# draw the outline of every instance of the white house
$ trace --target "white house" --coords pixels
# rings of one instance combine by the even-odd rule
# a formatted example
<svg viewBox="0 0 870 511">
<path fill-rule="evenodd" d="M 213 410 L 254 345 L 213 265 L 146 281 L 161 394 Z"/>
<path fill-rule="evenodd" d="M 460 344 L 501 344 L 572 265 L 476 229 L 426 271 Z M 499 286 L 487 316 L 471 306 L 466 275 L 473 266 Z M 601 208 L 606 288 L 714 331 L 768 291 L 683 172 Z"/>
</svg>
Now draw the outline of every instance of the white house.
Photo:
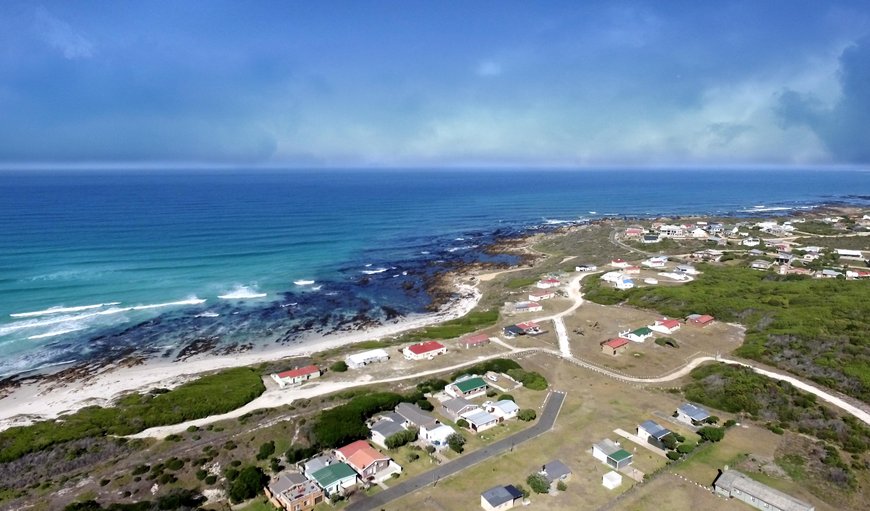
<svg viewBox="0 0 870 511">
<path fill-rule="evenodd" d="M 635 285 L 633 280 L 628 278 L 623 278 L 615 282 L 615 287 L 620 290 L 625 290 L 633 288 Z"/>
<path fill-rule="evenodd" d="M 637 426 L 637 436 L 644 441 L 659 448 L 664 448 L 663 438 L 673 433 L 669 429 L 664 428 L 652 420 L 647 420 Z"/>
<path fill-rule="evenodd" d="M 501 400 L 496 402 L 484 402 L 483 407 L 486 412 L 490 413 L 496 417 L 501 421 L 512 419 L 516 417 L 519 411 L 519 408 L 514 401 L 508 400 Z"/>
<path fill-rule="evenodd" d="M 438 355 L 445 354 L 448 352 L 447 347 L 436 341 L 427 341 L 421 343 L 415 344 L 407 347 L 402 350 L 404 357 L 409 360 L 418 360 L 431 359 Z"/>
<path fill-rule="evenodd" d="M 665 256 L 656 256 L 646 260 L 641 263 L 644 266 L 651 268 L 664 268 L 668 262 L 668 258 Z"/>
<path fill-rule="evenodd" d="M 631 264 L 623 259 L 619 258 L 615 258 L 617 259 L 612 259 L 610 265 L 615 268 L 625 268 L 631 265 Z"/>
<path fill-rule="evenodd" d="M 561 285 L 561 281 L 557 279 L 553 278 L 548 278 L 540 280 L 536 283 L 536 287 L 540 289 L 545 289 L 556 288 Z"/>
<path fill-rule="evenodd" d="M 701 239 L 706 239 L 708 236 L 708 232 L 701 228 L 696 228 L 692 230 L 690 234 L 692 238 Z"/>
<path fill-rule="evenodd" d="M 618 333 L 618 337 L 622 337 L 631 341 L 641 343 L 653 336 L 653 332 L 650 328 L 646 327 L 642 327 L 632 331 L 628 330 Z"/>
<path fill-rule="evenodd" d="M 760 241 L 758 238 L 750 237 L 745 239 L 740 243 L 744 246 L 751 247 L 759 246 L 760 245 Z"/>
<path fill-rule="evenodd" d="M 390 358 L 388 353 L 382 349 L 374 349 L 369 351 L 348 355 L 345 360 L 345 361 L 349 368 L 356 369 L 360 368 L 373 363 L 385 362 Z"/>
<path fill-rule="evenodd" d="M 432 429 L 421 429 L 420 438 L 437 449 L 442 449 L 448 445 L 447 438 L 451 435 L 455 433 L 455 431 L 452 427 L 442 424 Z"/>
<path fill-rule="evenodd" d="M 556 295 L 554 290 L 548 289 L 537 289 L 530 291 L 528 297 L 529 301 L 534 302 L 554 298 Z"/>
<path fill-rule="evenodd" d="M 675 267 L 675 272 L 688 275 L 695 275 L 699 273 L 695 267 L 691 265 L 682 264 Z"/>
<path fill-rule="evenodd" d="M 697 425 L 702 423 L 711 416 L 709 412 L 703 408 L 691 403 L 684 403 L 678 407 L 676 419 L 690 425 Z"/>
<path fill-rule="evenodd" d="M 840 257 L 854 259 L 863 259 L 863 253 L 859 250 L 840 249 L 836 249 L 836 252 Z"/>
<path fill-rule="evenodd" d="M 601 278 L 604 282 L 615 283 L 620 280 L 624 278 L 624 273 L 617 271 L 611 271 L 613 272 L 608 272 L 602 275 Z"/>
<path fill-rule="evenodd" d="M 593 444 L 592 453 L 593 457 L 598 460 L 614 469 L 618 470 L 631 465 L 633 459 L 632 454 L 622 448 L 620 444 L 609 439 L 605 439 L 597 443 Z"/>
<path fill-rule="evenodd" d="M 580 272 L 590 272 L 597 271 L 597 265 L 585 264 L 584 265 L 580 265 L 575 267 L 575 271 Z"/>
<path fill-rule="evenodd" d="M 674 225 L 662 225 L 659 229 L 659 233 L 660 237 L 672 238 L 685 237 L 685 231 L 682 226 Z"/>
<path fill-rule="evenodd" d="M 284 388 L 289 385 L 294 385 L 321 376 L 321 372 L 319 368 L 313 365 L 307 366 L 279 373 L 275 373 L 271 374 L 271 378 L 278 384 L 279 388 Z"/>
<path fill-rule="evenodd" d="M 496 426 L 500 421 L 496 416 L 482 409 L 478 409 L 463 414 L 460 417 L 468 422 L 470 429 L 476 432 L 482 432 Z"/>
<path fill-rule="evenodd" d="M 520 313 L 529 312 L 538 312 L 543 310 L 543 306 L 536 302 L 517 302 L 514 307 L 514 312 Z"/>
<path fill-rule="evenodd" d="M 660 333 L 669 335 L 676 331 L 680 329 L 680 323 L 678 320 L 670 319 L 665 318 L 665 319 L 655 321 L 655 324 L 649 326 L 649 329 Z"/>
</svg>

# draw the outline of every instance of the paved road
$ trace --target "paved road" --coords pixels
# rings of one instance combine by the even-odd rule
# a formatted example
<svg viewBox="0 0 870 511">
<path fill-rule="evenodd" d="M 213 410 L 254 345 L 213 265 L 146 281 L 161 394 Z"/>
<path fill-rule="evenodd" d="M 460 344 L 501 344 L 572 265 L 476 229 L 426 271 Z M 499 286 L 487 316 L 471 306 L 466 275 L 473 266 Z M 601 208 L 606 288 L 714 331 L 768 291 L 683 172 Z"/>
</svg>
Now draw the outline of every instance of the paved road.
<svg viewBox="0 0 870 511">
<path fill-rule="evenodd" d="M 432 470 L 410 479 L 372 496 L 355 501 L 346 507 L 346 511 L 373 511 L 382 509 L 385 505 L 392 501 L 414 492 L 435 482 L 493 457 L 513 449 L 514 446 L 538 436 L 552 429 L 564 401 L 565 396 L 564 392 L 554 391 L 549 394 L 547 401 L 537 423 L 531 427 L 476 451 L 471 452 L 453 461 L 443 464 Z"/>
</svg>

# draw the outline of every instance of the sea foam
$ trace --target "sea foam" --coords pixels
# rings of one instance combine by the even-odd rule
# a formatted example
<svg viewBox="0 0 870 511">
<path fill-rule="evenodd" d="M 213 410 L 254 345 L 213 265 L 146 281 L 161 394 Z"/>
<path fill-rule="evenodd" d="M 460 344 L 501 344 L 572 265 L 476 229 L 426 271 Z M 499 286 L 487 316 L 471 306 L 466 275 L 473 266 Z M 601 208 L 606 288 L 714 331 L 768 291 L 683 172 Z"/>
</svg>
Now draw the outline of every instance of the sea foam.
<svg viewBox="0 0 870 511">
<path fill-rule="evenodd" d="M 386 268 L 375 268 L 377 269 L 369 270 L 363 270 L 361 271 L 363 274 L 370 275 L 382 273 L 388 271 L 388 269 Z"/>
<path fill-rule="evenodd" d="M 256 290 L 246 286 L 238 286 L 230 292 L 217 296 L 221 299 L 232 300 L 238 300 L 262 298 L 267 296 L 267 293 L 261 293 Z"/>
<path fill-rule="evenodd" d="M 70 307 L 56 306 L 43 310 L 30 312 L 14 313 L 10 314 L 10 317 L 21 318 L 35 317 L 63 313 L 76 312 L 101 308 L 120 304 L 120 302 L 110 302 L 106 303 Z"/>
<path fill-rule="evenodd" d="M 316 282 L 313 280 L 297 280 L 293 282 L 295 283 L 294 284 L 298 286 L 306 286 L 314 284 Z"/>
</svg>

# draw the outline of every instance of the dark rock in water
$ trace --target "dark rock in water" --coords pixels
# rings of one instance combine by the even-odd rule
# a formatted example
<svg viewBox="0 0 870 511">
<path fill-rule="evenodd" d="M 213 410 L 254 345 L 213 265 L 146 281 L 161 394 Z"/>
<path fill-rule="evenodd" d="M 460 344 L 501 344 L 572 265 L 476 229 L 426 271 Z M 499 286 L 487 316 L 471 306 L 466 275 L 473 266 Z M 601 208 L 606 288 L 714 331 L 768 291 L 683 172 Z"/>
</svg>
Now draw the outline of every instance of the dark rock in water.
<svg viewBox="0 0 870 511">
<path fill-rule="evenodd" d="M 212 351 L 217 345 L 219 341 L 219 338 L 197 338 L 181 349 L 176 357 L 175 361 L 183 361 L 195 355 Z"/>
<path fill-rule="evenodd" d="M 360 285 L 365 286 L 371 283 L 371 278 L 369 277 L 362 277 L 358 282 Z"/>
<path fill-rule="evenodd" d="M 381 310 L 385 313 L 385 320 L 389 321 L 398 318 L 405 316 L 401 312 L 391 307 L 385 306 L 381 306 Z"/>
</svg>

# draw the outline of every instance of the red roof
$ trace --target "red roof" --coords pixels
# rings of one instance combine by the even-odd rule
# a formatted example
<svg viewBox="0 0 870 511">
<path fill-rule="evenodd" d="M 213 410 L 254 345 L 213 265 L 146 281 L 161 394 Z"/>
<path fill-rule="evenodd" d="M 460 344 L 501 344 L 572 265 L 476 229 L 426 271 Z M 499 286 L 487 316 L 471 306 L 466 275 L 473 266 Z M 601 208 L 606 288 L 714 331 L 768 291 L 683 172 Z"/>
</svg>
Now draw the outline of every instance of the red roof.
<svg viewBox="0 0 870 511">
<path fill-rule="evenodd" d="M 550 290 L 540 289 L 535 289 L 537 290 L 533 290 L 528 294 L 535 296 L 543 296 L 547 295 L 554 294 L 554 291 Z"/>
<path fill-rule="evenodd" d="M 306 375 L 315 373 L 319 373 L 319 368 L 313 365 L 303 367 L 278 373 L 278 378 L 293 378 Z"/>
<path fill-rule="evenodd" d="M 658 322 L 659 325 L 669 329 L 673 329 L 679 327 L 681 323 L 677 320 L 671 319 L 664 319 L 659 321 Z"/>
<path fill-rule="evenodd" d="M 625 261 L 624 259 L 618 258 L 612 260 L 612 263 L 624 263 Z"/>
<path fill-rule="evenodd" d="M 355 467 L 360 471 L 364 470 L 373 463 L 379 460 L 385 460 L 389 458 L 373 448 L 364 440 L 359 440 L 339 449 L 338 450 L 351 466 Z"/>
<path fill-rule="evenodd" d="M 526 330 L 534 328 L 538 328 L 539 326 L 537 323 L 530 321 L 528 322 L 527 322 L 516 324 L 517 327 L 521 329 Z"/>
<path fill-rule="evenodd" d="M 462 343 L 467 344 L 479 344 L 484 343 L 489 341 L 489 336 L 486 334 L 479 334 L 467 338 L 461 341 Z"/>
<path fill-rule="evenodd" d="M 546 278 L 548 279 L 543 279 L 542 282 L 547 283 L 553 283 L 560 284 L 561 282 L 560 280 L 553 278 Z"/>
<path fill-rule="evenodd" d="M 421 343 L 410 346 L 407 349 L 413 353 L 418 355 L 430 352 L 440 350 L 446 347 L 440 343 L 436 341 L 426 341 Z"/>
<path fill-rule="evenodd" d="M 615 349 L 626 345 L 630 343 L 627 339 L 621 338 L 613 338 L 602 343 L 602 344 Z"/>
<path fill-rule="evenodd" d="M 713 321 L 714 319 L 712 316 L 708 315 L 703 315 L 699 317 L 694 319 L 693 318 L 693 322 L 697 324 L 705 324 Z"/>
</svg>

